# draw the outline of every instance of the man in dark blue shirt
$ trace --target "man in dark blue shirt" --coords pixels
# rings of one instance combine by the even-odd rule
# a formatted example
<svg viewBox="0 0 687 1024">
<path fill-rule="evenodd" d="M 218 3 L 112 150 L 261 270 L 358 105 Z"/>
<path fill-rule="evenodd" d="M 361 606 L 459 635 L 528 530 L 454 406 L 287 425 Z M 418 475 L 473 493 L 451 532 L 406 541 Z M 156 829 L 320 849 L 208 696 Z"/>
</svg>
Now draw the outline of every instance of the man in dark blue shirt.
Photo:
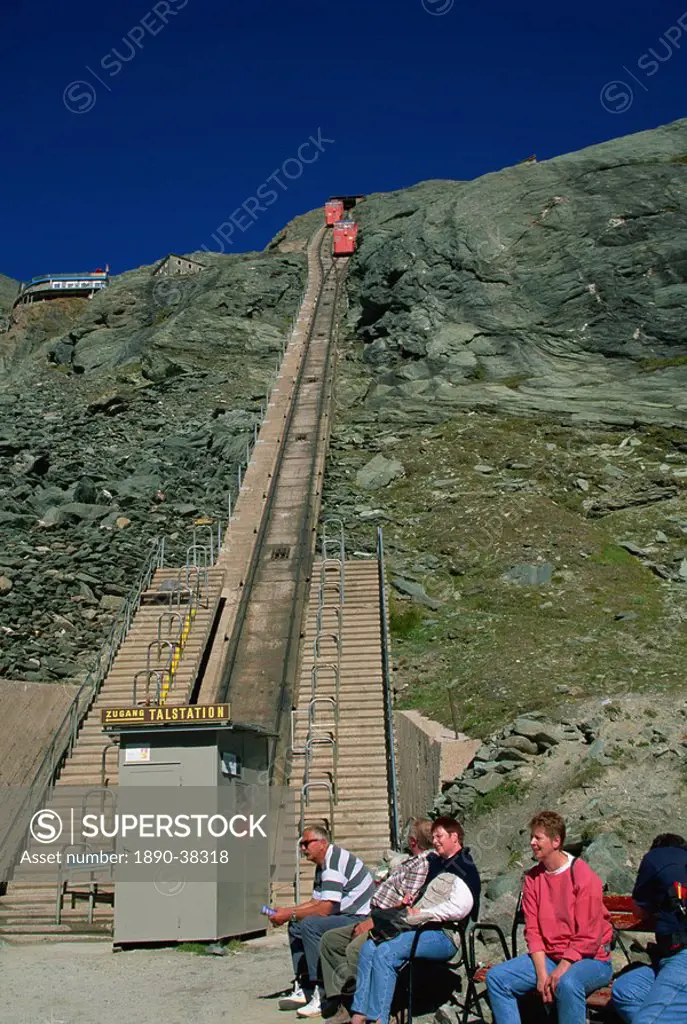
<svg viewBox="0 0 687 1024">
<path fill-rule="evenodd" d="M 642 859 L 632 896 L 647 921 L 653 924 L 656 934 L 656 949 L 654 963 L 628 972 L 614 982 L 612 990 L 613 1007 L 623 1020 L 633 1024 L 683 1024 L 687 1019 L 687 841 L 679 835 L 663 834 L 655 838 L 649 851 Z"/>
</svg>

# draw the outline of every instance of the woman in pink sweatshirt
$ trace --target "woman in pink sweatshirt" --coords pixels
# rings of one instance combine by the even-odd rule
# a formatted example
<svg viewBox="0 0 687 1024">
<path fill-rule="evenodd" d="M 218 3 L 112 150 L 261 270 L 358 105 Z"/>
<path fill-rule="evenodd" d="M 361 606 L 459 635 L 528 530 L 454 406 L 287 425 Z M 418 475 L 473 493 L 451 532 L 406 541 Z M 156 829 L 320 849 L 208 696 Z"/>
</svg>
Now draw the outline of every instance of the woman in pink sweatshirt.
<svg viewBox="0 0 687 1024">
<path fill-rule="evenodd" d="M 564 852 L 565 822 L 557 812 L 543 811 L 530 821 L 531 848 L 538 864 L 525 875 L 523 894 L 527 954 L 495 966 L 487 974 L 487 985 L 495 1024 L 521 1024 L 517 998 L 536 989 L 545 1005 L 555 1003 L 560 1024 L 585 1024 L 587 995 L 610 982 L 612 975 L 610 956 L 612 929 L 608 913 L 602 901 L 602 881 L 587 864 Z"/>
</svg>

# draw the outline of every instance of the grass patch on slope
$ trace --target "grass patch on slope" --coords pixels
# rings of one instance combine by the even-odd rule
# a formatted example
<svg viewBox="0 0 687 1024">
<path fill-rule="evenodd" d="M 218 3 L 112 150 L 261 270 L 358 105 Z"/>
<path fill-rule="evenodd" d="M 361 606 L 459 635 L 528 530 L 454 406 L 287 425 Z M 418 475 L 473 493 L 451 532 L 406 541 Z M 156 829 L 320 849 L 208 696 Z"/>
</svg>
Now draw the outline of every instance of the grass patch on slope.
<svg viewBox="0 0 687 1024">
<path fill-rule="evenodd" d="M 681 662 L 687 653 L 684 631 L 675 629 L 665 584 L 619 544 L 647 513 L 642 506 L 591 518 L 587 506 L 624 487 L 633 502 L 638 489 L 651 485 L 649 464 L 659 466 L 671 442 L 653 432 L 634 447 L 627 444 L 627 432 L 584 431 L 531 421 L 472 415 L 459 417 L 432 431 L 431 437 L 384 448 L 385 454 L 402 460 L 407 476 L 378 497 L 394 524 L 384 530 L 388 567 L 419 581 L 430 594 L 434 583 L 442 606 L 431 612 L 407 601 L 397 602 L 391 616 L 392 648 L 398 665 L 399 707 L 415 708 L 450 727 L 453 723 L 448 691 L 452 691 L 460 728 L 473 735 L 483 736 L 524 711 L 557 709 L 567 699 L 610 696 L 657 687 L 667 691 L 681 685 Z M 505 580 L 504 575 L 518 563 L 552 566 L 550 583 L 525 587 Z M 429 552 L 437 565 L 432 569 L 417 569 Z M 683 496 L 675 500 L 687 517 Z"/>
</svg>

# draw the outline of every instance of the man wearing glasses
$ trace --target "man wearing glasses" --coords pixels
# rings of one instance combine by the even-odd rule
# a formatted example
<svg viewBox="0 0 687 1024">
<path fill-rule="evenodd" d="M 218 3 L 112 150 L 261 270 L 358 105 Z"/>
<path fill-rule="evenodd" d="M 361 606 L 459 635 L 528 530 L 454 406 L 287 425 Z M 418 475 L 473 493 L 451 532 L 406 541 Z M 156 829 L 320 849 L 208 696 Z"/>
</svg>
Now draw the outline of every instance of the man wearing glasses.
<svg viewBox="0 0 687 1024">
<path fill-rule="evenodd" d="M 310 900 L 292 907 L 277 908 L 270 919 L 273 925 L 281 925 L 287 922 L 295 978 L 294 989 L 289 998 L 280 1000 L 280 1009 L 308 1009 L 308 1017 L 319 1012 L 321 1004 L 321 993 L 318 983 L 320 941 L 323 934 L 331 929 L 360 923 L 369 916 L 371 897 L 374 891 L 373 879 L 361 860 L 349 852 L 331 843 L 329 834 L 325 828 L 318 826 L 306 827 L 300 842 L 300 848 L 307 860 L 316 865 L 313 894 Z"/>
</svg>

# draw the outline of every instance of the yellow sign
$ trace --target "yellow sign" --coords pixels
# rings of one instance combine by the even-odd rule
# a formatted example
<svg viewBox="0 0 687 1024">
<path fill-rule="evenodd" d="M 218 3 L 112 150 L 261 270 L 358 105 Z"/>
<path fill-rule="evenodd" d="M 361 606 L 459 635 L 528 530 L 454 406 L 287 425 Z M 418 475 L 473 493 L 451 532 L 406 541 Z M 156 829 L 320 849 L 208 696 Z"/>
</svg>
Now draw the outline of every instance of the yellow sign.
<svg viewBox="0 0 687 1024">
<path fill-rule="evenodd" d="M 101 723 L 103 727 L 151 725 L 164 725 L 170 723 L 207 723 L 220 724 L 230 721 L 230 703 L 207 705 L 163 706 L 128 707 L 106 708 L 101 710 Z"/>
</svg>

